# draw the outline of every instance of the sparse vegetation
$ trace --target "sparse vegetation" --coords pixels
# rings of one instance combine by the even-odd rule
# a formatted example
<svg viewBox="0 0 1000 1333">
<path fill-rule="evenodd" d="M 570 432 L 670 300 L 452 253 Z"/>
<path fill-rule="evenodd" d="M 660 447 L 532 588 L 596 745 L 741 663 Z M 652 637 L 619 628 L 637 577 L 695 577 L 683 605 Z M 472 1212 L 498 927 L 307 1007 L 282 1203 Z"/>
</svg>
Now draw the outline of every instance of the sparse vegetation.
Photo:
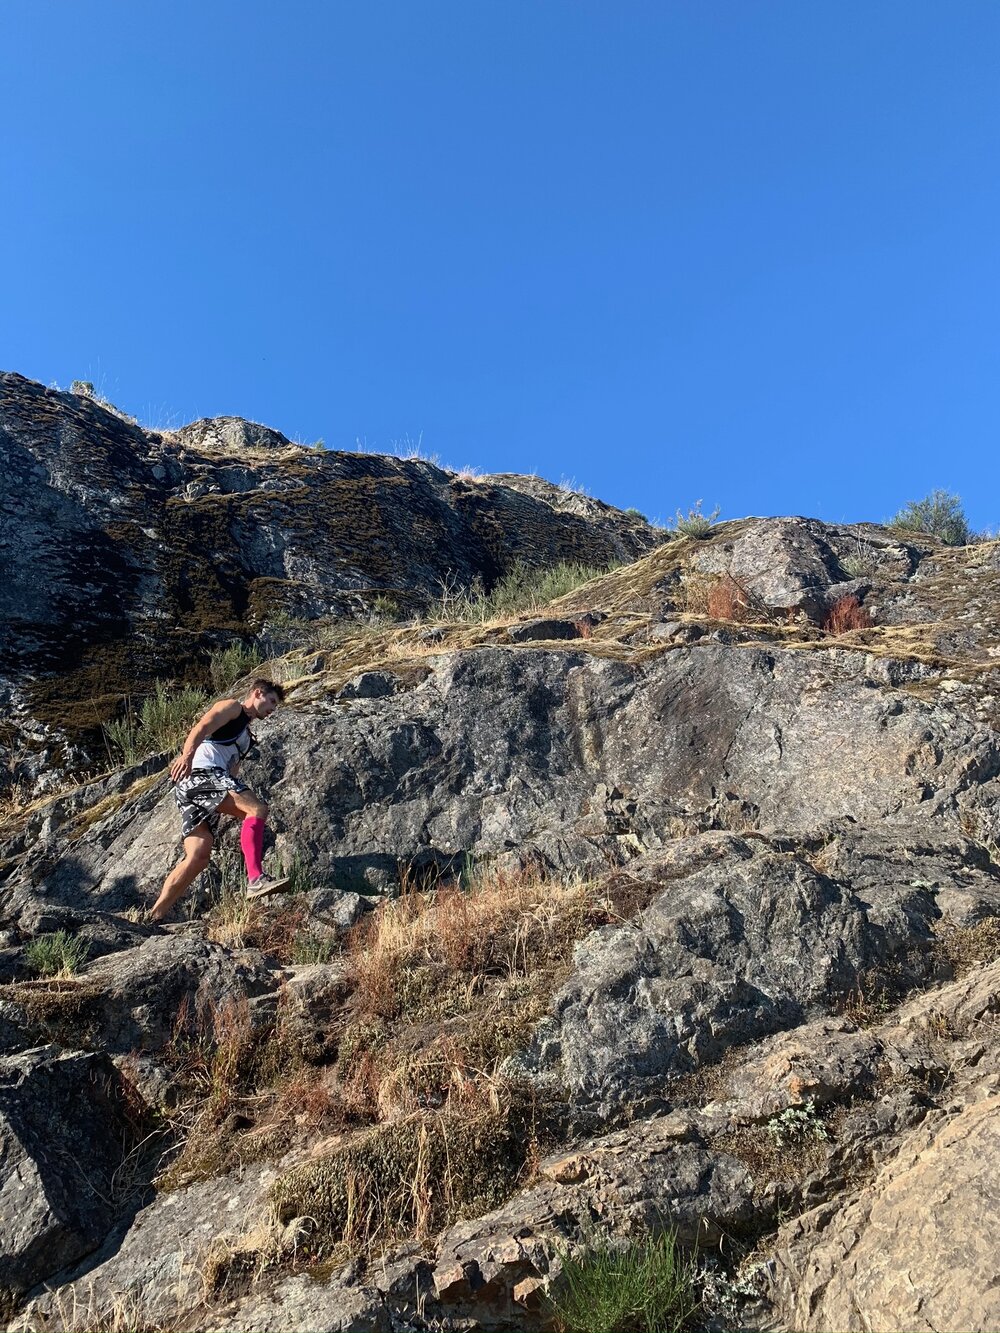
<svg viewBox="0 0 1000 1333">
<path fill-rule="evenodd" d="M 335 937 L 329 933 L 322 933 L 313 928 L 306 928 L 299 931 L 293 939 L 290 951 L 290 962 L 297 965 L 318 963 L 323 964 L 327 963 L 337 956 L 338 950 Z"/>
<path fill-rule="evenodd" d="M 187 685 L 172 692 L 163 682 L 157 682 L 154 693 L 144 699 L 136 712 L 131 700 L 127 701 L 125 717 L 104 724 L 103 729 L 108 745 L 118 752 L 126 765 L 133 764 L 146 755 L 175 748 L 180 744 L 198 715 L 207 706 L 208 700 L 204 692 Z"/>
<path fill-rule="evenodd" d="M 706 611 L 711 618 L 742 623 L 753 618 L 753 596 L 744 583 L 732 575 L 727 574 L 721 576 L 709 587 L 706 598 Z"/>
<path fill-rule="evenodd" d="M 390 622 L 400 619 L 400 608 L 395 598 L 388 594 L 380 593 L 373 599 L 370 609 L 370 616 L 377 622 Z"/>
<path fill-rule="evenodd" d="M 721 511 L 718 506 L 708 515 L 701 513 L 702 500 L 697 500 L 695 505 L 689 508 L 686 515 L 678 508 L 673 529 L 677 534 L 700 539 L 706 537 L 711 530 L 718 518 Z"/>
<path fill-rule="evenodd" d="M 253 673 L 261 664 L 263 659 L 259 649 L 252 645 L 236 642 L 212 653 L 210 658 L 209 669 L 212 686 L 217 694 L 226 694 L 238 680 Z"/>
<path fill-rule="evenodd" d="M 596 567 L 570 560 L 542 569 L 533 569 L 519 561 L 488 593 L 478 578 L 469 586 L 462 585 L 455 577 L 446 581 L 436 602 L 428 609 L 427 618 L 432 620 L 478 622 L 514 616 L 522 612 L 545 606 L 587 582 L 611 571 L 615 566 Z"/>
<path fill-rule="evenodd" d="M 562 1274 L 550 1301 L 557 1328 L 563 1333 L 680 1333 L 698 1308 L 695 1261 L 681 1254 L 674 1232 L 668 1230 L 619 1248 L 596 1236 L 579 1255 L 561 1253 Z"/>
<path fill-rule="evenodd" d="M 947 545 L 966 545 L 972 537 L 959 496 L 942 489 L 935 489 L 921 500 L 908 502 L 890 521 L 890 526 L 897 529 L 925 534 L 936 537 Z"/>
<path fill-rule="evenodd" d="M 877 574 L 884 560 L 884 554 L 878 547 L 862 540 L 859 535 L 855 539 L 855 549 L 849 554 L 840 558 L 839 563 L 844 572 L 851 578 L 871 578 Z"/>
<path fill-rule="evenodd" d="M 375 1128 L 327 1157 L 294 1169 L 276 1181 L 270 1192 L 282 1223 L 307 1215 L 315 1227 L 307 1245 L 314 1254 L 322 1255 L 343 1241 L 360 1251 L 377 1240 L 414 1234 L 425 1237 L 458 1217 L 479 1214 L 498 1206 L 511 1193 L 526 1161 L 530 1140 L 531 1106 L 508 1096 L 494 1103 L 471 1092 L 465 1105 L 438 1113 L 415 1115 Z"/>
<path fill-rule="evenodd" d="M 43 934 L 30 941 L 25 950 L 25 962 L 38 976 L 58 978 L 69 977 L 79 972 L 88 955 L 88 945 L 86 940 L 78 936 L 73 936 L 63 929 L 52 933 Z"/>
<path fill-rule="evenodd" d="M 790 1106 L 778 1114 L 771 1117 L 767 1123 L 767 1131 L 775 1146 L 779 1148 L 812 1139 L 824 1141 L 829 1138 L 826 1128 L 817 1114 L 814 1100 L 811 1099 L 801 1106 Z"/>
</svg>

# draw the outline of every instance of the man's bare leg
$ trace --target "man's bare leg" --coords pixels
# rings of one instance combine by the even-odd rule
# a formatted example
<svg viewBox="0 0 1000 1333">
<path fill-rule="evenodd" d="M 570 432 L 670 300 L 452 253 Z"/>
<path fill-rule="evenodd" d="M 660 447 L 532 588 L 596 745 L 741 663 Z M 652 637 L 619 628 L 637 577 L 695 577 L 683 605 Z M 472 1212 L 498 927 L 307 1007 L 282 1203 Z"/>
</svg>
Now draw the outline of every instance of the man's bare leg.
<svg viewBox="0 0 1000 1333">
<path fill-rule="evenodd" d="M 160 922 L 168 915 L 171 908 L 209 863 L 214 840 L 206 824 L 201 824 L 183 841 L 184 857 L 169 874 L 163 884 L 160 894 L 151 911 L 151 921 Z"/>
</svg>

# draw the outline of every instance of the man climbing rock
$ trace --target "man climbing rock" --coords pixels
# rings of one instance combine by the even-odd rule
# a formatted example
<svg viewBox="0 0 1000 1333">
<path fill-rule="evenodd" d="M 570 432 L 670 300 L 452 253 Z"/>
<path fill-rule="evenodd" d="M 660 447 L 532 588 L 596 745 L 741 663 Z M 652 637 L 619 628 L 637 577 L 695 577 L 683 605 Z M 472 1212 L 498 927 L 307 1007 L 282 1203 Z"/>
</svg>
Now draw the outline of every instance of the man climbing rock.
<svg viewBox="0 0 1000 1333">
<path fill-rule="evenodd" d="M 239 779 L 239 767 L 254 742 L 249 722 L 270 716 L 284 699 L 283 687 L 268 680 L 255 679 L 242 703 L 234 699 L 218 700 L 193 726 L 178 757 L 169 768 L 181 817 L 184 857 L 166 878 L 150 914 L 154 923 L 165 920 L 173 906 L 208 863 L 223 813 L 242 819 L 241 846 L 248 874 L 247 896 L 253 898 L 274 892 L 287 886 L 288 878 L 271 878 L 262 871 L 263 842 L 268 806 Z"/>
</svg>

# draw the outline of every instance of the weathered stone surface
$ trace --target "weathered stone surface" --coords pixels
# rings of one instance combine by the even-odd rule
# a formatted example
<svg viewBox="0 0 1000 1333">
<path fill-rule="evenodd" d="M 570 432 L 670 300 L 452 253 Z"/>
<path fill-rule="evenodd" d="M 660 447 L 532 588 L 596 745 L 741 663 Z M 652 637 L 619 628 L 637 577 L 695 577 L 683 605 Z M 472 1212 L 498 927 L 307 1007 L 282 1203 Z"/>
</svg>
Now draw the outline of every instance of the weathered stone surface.
<svg viewBox="0 0 1000 1333">
<path fill-rule="evenodd" d="M 200 1304 L 204 1293 L 203 1268 L 212 1248 L 244 1234 L 257 1223 L 266 1189 L 275 1172 L 267 1167 L 249 1168 L 238 1174 L 203 1182 L 160 1195 L 135 1215 L 126 1231 L 113 1230 L 104 1244 L 90 1255 L 86 1263 L 57 1274 L 57 1264 L 43 1273 L 55 1294 L 38 1294 L 23 1313 L 16 1327 L 30 1330 L 48 1328 L 67 1310 L 77 1310 L 81 1324 L 99 1324 L 111 1318 L 116 1306 L 135 1313 L 142 1322 L 172 1323 L 181 1314 Z"/>
<path fill-rule="evenodd" d="M 195 938 L 166 934 L 152 937 L 139 947 L 99 959 L 80 975 L 54 991 L 44 984 L 35 987 L 14 985 L 8 988 L 6 998 L 11 1016 L 30 1030 L 69 1042 L 75 1038 L 112 1053 L 160 1050 L 177 1030 L 191 1030 L 211 1037 L 219 1013 L 274 991 L 278 980 L 253 952 L 237 953 Z"/>
<path fill-rule="evenodd" d="M 95 1249 L 106 1235 L 123 1203 L 116 1174 L 139 1136 L 123 1101 L 117 1071 L 105 1055 L 63 1051 L 49 1045 L 0 1058 L 0 1288 L 22 1293 L 40 1279 Z"/>
<path fill-rule="evenodd" d="M 222 1333 L 300 1333 L 307 1329 L 312 1333 L 390 1333 L 399 1327 L 379 1290 L 369 1283 L 335 1278 L 317 1281 L 308 1276 L 302 1275 L 286 1279 L 269 1292 L 257 1292 L 241 1301 L 235 1309 L 227 1310 L 213 1317 L 212 1327 Z"/>
<path fill-rule="evenodd" d="M 841 561 L 866 560 L 872 571 L 878 570 L 882 577 L 908 578 L 916 570 L 925 542 L 906 542 L 870 525 L 857 525 L 851 530 L 798 517 L 794 518 L 748 520 L 734 539 L 714 542 L 694 554 L 692 567 L 706 574 L 729 573 L 771 608 L 800 608 L 817 619 L 839 598 L 865 592 L 871 585 L 871 580 L 854 580 Z"/>
<path fill-rule="evenodd" d="M 898 1330 L 952 1333 L 1000 1327 L 1000 1290 L 997 1283 L 995 1234 L 1000 1221 L 1000 1193 L 995 1164 L 1000 1146 L 1000 1097 L 992 1095 L 967 1107 L 946 1122 L 917 1132 L 869 1187 L 847 1204 L 823 1205 L 784 1229 L 774 1286 L 780 1310 L 790 1329 L 821 1332 L 834 1328 L 850 1333 L 894 1333 Z"/>
<path fill-rule="evenodd" d="M 395 692 L 397 681 L 389 672 L 364 672 L 345 684 L 337 693 L 337 698 L 341 700 L 360 699 L 375 699 L 385 697 Z"/>
<path fill-rule="evenodd" d="M 779 841 L 716 833 L 680 840 L 661 852 L 650 852 L 619 873 L 618 882 L 651 902 L 633 921 L 595 931 L 577 945 L 572 976 L 557 995 L 521 1067 L 569 1086 L 582 1101 L 596 1103 L 606 1115 L 641 1097 L 668 1097 L 670 1078 L 718 1059 L 729 1046 L 744 1045 L 841 1005 L 862 981 L 890 973 L 896 987 L 924 984 L 947 965 L 935 959 L 933 929 L 941 914 L 930 879 L 920 879 L 912 851 L 897 860 L 890 846 L 847 832 L 819 872 L 807 854 L 797 854 Z M 968 866 L 958 847 L 934 848 L 924 845 L 925 870 L 938 884 L 961 880 L 965 893 L 993 911 L 997 886 L 995 875 Z M 865 1066 L 874 1054 L 856 1039 L 844 1039 L 827 1072 L 839 1087 L 849 1072 L 836 1069 L 839 1058 Z M 824 1059 L 817 1049 L 817 1068 L 800 1076 L 822 1088 Z"/>
<path fill-rule="evenodd" d="M 582 637 L 580 628 L 574 621 L 552 618 L 539 618 L 511 626 L 508 631 L 509 640 L 514 643 L 525 643 L 535 641 L 570 640 Z"/>
<path fill-rule="evenodd" d="M 877 1083 L 879 1065 L 885 1054 L 884 1045 L 874 1033 L 857 1029 L 854 1024 L 842 1018 L 820 1019 L 764 1040 L 756 1049 L 751 1050 L 726 1080 L 726 1090 L 741 1119 L 761 1120 L 811 1101 L 820 1107 L 830 1102 L 869 1096 Z"/>
<path fill-rule="evenodd" d="M 638 666 L 608 660 L 580 651 L 487 648 L 440 656 L 423 682 L 400 694 L 331 707 L 318 686 L 304 685 L 294 704 L 261 727 L 261 759 L 246 775 L 271 800 L 271 824 L 280 843 L 304 856 L 316 875 L 341 888 L 395 889 L 402 865 L 451 872 L 467 856 L 535 857 L 559 870 L 620 862 L 693 829 L 734 825 L 808 832 L 834 821 L 890 821 L 955 830 L 963 813 L 996 820 L 995 782 L 1000 766 L 998 735 L 941 706 L 871 681 L 863 654 L 836 651 L 778 654 L 751 647 L 715 645 L 673 649 Z M 112 907 L 152 894 L 176 855 L 177 816 L 164 785 L 148 789 L 62 849 L 33 849 L 23 870 L 11 874 L 9 903 L 15 907 L 41 895 L 53 903 Z"/>
</svg>

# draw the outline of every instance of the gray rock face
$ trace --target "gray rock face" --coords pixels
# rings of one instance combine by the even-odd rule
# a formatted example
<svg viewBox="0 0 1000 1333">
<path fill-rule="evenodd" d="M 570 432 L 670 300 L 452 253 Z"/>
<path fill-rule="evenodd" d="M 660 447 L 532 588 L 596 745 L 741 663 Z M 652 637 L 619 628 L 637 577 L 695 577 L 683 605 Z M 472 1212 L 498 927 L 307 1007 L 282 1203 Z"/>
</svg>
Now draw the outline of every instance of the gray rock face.
<svg viewBox="0 0 1000 1333">
<path fill-rule="evenodd" d="M 871 1184 L 802 1214 L 780 1230 L 769 1285 L 776 1309 L 771 1314 L 782 1327 L 816 1333 L 832 1328 L 854 1333 L 870 1330 L 945 1330 L 990 1329 L 1000 1325 L 994 1237 L 1000 1214 L 995 1165 L 1000 1122 L 1000 1079 L 997 1074 L 998 1039 L 995 1017 L 1000 1008 L 1000 964 L 992 963 L 952 985 L 914 998 L 879 1035 L 889 1054 L 920 1044 L 943 1030 L 953 1033 L 951 1100 L 903 1138 L 892 1134 L 881 1144 L 883 1165 Z"/>
<path fill-rule="evenodd" d="M 253 1227 L 273 1171 L 266 1167 L 195 1184 L 178 1191 L 161 1194 L 134 1216 L 126 1233 L 114 1229 L 84 1264 L 68 1269 L 52 1284 L 61 1287 L 57 1295 L 39 1294 L 25 1309 L 19 1327 L 30 1328 L 44 1327 L 66 1309 L 78 1310 L 81 1323 L 99 1324 L 112 1319 L 115 1308 L 141 1309 L 144 1321 L 169 1323 L 200 1302 L 203 1292 L 202 1267 L 213 1246 L 228 1236 L 237 1237 Z"/>
<path fill-rule="evenodd" d="M 169 935 L 152 937 L 136 948 L 106 956 L 90 966 L 76 981 L 68 982 L 54 995 L 43 989 L 33 993 L 14 986 L 7 1002 L 11 1016 L 40 1037 L 55 1037 L 68 1044 L 75 1039 L 115 1054 L 160 1050 L 177 1030 L 199 1031 L 212 1036 L 215 1017 L 231 1006 L 239 1006 L 274 991 L 278 980 L 255 953 L 235 953 L 205 941 Z"/>
<path fill-rule="evenodd" d="M 518 643 L 552 640 L 570 640 L 582 637 L 580 628 L 575 622 L 557 618 L 541 618 L 528 621 L 511 627 L 507 633 L 511 642 Z"/>
<path fill-rule="evenodd" d="M 730 574 L 770 608 L 799 609 L 818 619 L 841 597 L 866 593 L 876 572 L 881 578 L 909 579 L 920 560 L 920 542 L 906 544 L 883 529 L 861 524 L 849 529 L 802 518 L 748 520 L 734 539 L 715 542 L 693 556 L 692 567 L 705 574 Z M 867 580 L 853 577 L 859 567 L 868 575 Z"/>
<path fill-rule="evenodd" d="M 777 654 L 757 648 L 717 645 L 672 649 L 637 666 L 576 651 L 486 648 L 434 659 L 424 682 L 388 697 L 330 705 L 321 678 L 303 681 L 292 706 L 261 727 L 261 761 L 245 775 L 269 800 L 277 848 L 301 854 L 317 876 L 343 889 L 394 890 L 402 865 L 433 874 L 460 868 L 466 855 L 539 860 L 558 870 L 623 863 L 686 832 L 721 827 L 776 829 L 799 835 L 844 820 L 956 828 L 961 817 L 990 818 L 1000 757 L 997 735 L 946 706 L 922 701 L 869 670 L 864 655 L 844 652 Z M 177 815 L 164 784 L 127 801 L 56 855 L 37 845 L 10 879 L 8 912 L 21 915 L 37 904 L 118 908 L 153 893 L 176 857 Z"/>
<path fill-rule="evenodd" d="M 61 1051 L 51 1045 L 0 1058 L 0 1287 L 18 1293 L 97 1247 L 111 1226 L 121 1205 L 117 1175 L 124 1158 L 140 1136 L 126 1111 L 117 1071 L 105 1055 Z"/>
<path fill-rule="evenodd" d="M 554 1079 L 607 1116 L 643 1097 L 669 1098 L 669 1079 L 717 1060 L 729 1047 L 747 1045 L 771 1032 L 796 1026 L 846 1002 L 852 991 L 881 974 L 902 990 L 927 982 L 935 975 L 934 928 L 950 902 L 964 914 L 996 912 L 1000 885 L 995 874 L 975 868 L 976 848 L 923 846 L 922 862 L 872 838 L 843 833 L 839 856 L 828 855 L 829 865 L 821 874 L 805 853 L 795 854 L 771 840 L 713 833 L 678 841 L 663 853 L 649 853 L 621 872 L 618 882 L 653 900 L 633 921 L 596 930 L 576 947 L 574 973 L 555 998 L 522 1067 Z M 962 884 L 957 904 L 949 885 Z"/>
</svg>

